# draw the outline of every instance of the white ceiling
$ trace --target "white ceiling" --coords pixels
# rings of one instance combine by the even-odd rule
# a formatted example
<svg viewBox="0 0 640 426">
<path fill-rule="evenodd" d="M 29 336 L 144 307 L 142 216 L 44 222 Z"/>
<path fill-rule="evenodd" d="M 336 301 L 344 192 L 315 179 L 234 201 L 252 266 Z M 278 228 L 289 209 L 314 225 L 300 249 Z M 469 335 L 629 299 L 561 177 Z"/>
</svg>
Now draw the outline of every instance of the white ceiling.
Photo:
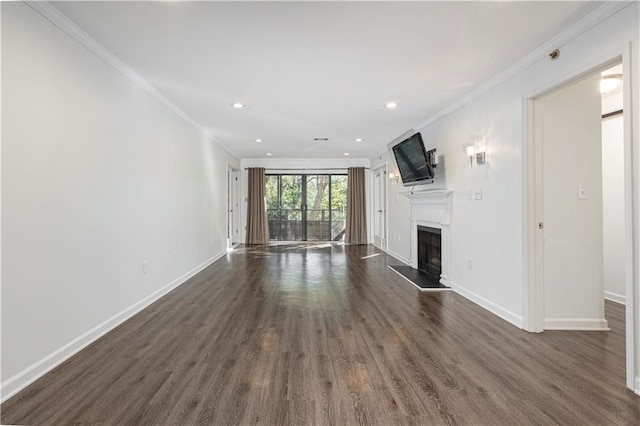
<svg viewBox="0 0 640 426">
<path fill-rule="evenodd" d="M 410 128 L 414 127 L 539 46 L 599 5 L 594 2 L 251 2 L 56 2 L 55 6 L 218 138 L 224 145 L 241 158 L 263 157 L 269 151 L 274 157 L 311 158 L 336 158 L 348 151 L 352 157 L 370 157 L 383 150 L 386 144 Z M 387 110 L 383 107 L 389 100 L 399 103 L 397 110 Z M 242 110 L 234 110 L 230 105 L 240 101 L 248 106 Z M 329 137 L 329 142 L 313 142 L 314 137 Z"/>
</svg>

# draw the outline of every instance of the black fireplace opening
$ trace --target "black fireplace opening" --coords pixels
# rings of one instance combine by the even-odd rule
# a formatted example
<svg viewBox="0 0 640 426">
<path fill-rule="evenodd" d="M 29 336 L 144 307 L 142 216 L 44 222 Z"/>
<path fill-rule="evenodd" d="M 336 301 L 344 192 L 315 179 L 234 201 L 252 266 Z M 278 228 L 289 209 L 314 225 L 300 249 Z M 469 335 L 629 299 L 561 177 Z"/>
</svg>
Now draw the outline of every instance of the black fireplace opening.
<svg viewBox="0 0 640 426">
<path fill-rule="evenodd" d="M 441 229 L 423 226 L 418 226 L 418 236 L 417 240 L 418 246 L 418 254 L 417 265 L 418 269 L 439 280 L 442 272 L 441 243 Z"/>
</svg>

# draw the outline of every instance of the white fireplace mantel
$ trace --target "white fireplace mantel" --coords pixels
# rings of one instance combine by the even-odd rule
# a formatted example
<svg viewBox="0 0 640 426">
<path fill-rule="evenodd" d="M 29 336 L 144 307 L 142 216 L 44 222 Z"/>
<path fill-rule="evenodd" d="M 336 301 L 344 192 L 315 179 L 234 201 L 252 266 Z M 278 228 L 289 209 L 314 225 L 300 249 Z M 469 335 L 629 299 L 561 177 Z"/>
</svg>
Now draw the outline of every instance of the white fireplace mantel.
<svg viewBox="0 0 640 426">
<path fill-rule="evenodd" d="M 417 244 L 417 240 L 418 226 L 424 226 L 441 229 L 441 243 L 442 269 L 440 282 L 444 285 L 448 285 L 450 268 L 451 238 L 451 222 L 452 200 L 453 191 L 447 190 L 432 190 L 413 193 L 409 192 L 402 194 L 409 198 L 411 207 L 411 232 L 410 230 L 411 257 L 408 264 L 413 268 L 417 268 L 418 249 Z"/>
</svg>

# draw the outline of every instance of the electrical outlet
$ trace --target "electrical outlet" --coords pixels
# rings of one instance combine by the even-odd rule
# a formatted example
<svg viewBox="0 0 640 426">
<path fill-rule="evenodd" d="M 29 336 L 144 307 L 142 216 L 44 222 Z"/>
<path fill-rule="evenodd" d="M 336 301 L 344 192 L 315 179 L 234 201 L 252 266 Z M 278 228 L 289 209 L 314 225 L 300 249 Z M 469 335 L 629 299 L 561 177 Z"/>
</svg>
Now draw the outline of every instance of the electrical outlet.
<svg viewBox="0 0 640 426">
<path fill-rule="evenodd" d="M 143 274 L 147 274 L 148 272 L 148 263 L 147 261 L 143 261 L 142 266 L 142 270 Z"/>
<path fill-rule="evenodd" d="M 469 270 L 473 270 L 473 259 L 469 257 L 468 259 L 467 257 L 467 267 Z"/>
<path fill-rule="evenodd" d="M 482 200 L 482 188 L 477 188 L 479 189 L 475 189 L 474 196 L 475 200 Z"/>
</svg>

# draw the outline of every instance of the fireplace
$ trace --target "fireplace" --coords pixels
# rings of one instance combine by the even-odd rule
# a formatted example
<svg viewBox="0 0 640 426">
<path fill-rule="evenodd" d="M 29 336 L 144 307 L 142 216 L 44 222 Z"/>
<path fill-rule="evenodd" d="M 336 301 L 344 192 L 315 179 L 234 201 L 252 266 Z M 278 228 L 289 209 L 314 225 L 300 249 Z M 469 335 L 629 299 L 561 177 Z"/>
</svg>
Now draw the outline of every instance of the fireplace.
<svg viewBox="0 0 640 426">
<path fill-rule="evenodd" d="M 406 263 L 413 268 L 427 276 L 436 278 L 443 286 L 450 286 L 449 278 L 451 261 L 451 231 L 452 191 L 446 190 L 433 190 L 407 194 L 411 207 L 411 255 Z M 435 233 L 430 239 L 432 243 L 427 257 L 425 247 L 423 255 L 419 255 L 419 248 L 423 244 L 418 242 L 419 234 L 418 228 Z M 419 261 L 420 257 L 431 261 L 431 265 L 426 266 Z M 426 272 L 422 273 L 423 268 Z"/>
<path fill-rule="evenodd" d="M 439 280 L 442 273 L 442 267 L 441 246 L 442 242 L 441 233 L 441 229 L 418 225 L 417 228 L 417 268 L 423 271 L 429 275 Z"/>
</svg>

